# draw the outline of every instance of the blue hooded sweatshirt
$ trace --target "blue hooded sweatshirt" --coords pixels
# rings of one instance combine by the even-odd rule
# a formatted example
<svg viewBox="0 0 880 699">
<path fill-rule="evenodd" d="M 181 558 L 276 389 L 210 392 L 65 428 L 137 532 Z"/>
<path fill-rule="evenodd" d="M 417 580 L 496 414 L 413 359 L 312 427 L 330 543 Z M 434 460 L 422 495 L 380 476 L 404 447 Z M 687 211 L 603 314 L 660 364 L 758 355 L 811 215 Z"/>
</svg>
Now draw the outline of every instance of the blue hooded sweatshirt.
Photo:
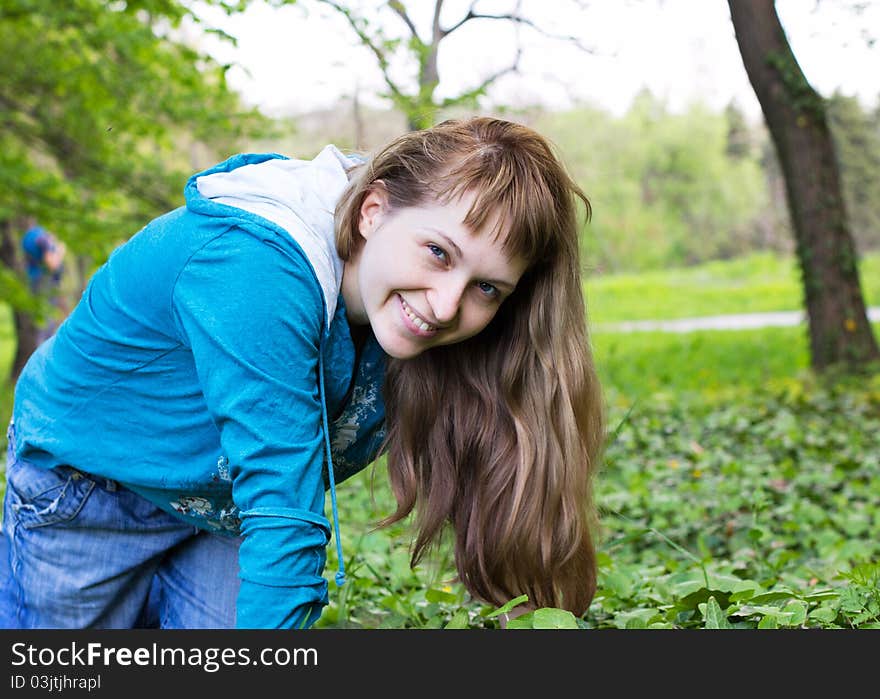
<svg viewBox="0 0 880 699">
<path fill-rule="evenodd" d="M 171 513 L 206 530 L 241 536 L 237 626 L 243 628 L 286 628 L 312 625 L 328 601 L 326 580 L 322 577 L 331 528 L 324 511 L 326 487 L 330 489 L 342 581 L 342 559 L 334 486 L 376 459 L 384 434 L 384 409 L 381 392 L 386 357 L 371 332 L 359 354 L 355 350 L 340 290 L 343 266 L 335 250 L 333 212 L 354 161 L 328 145 L 313 161 L 295 160 L 274 154 L 238 155 L 189 179 L 185 189 L 186 205 L 151 222 L 115 251 L 91 279 L 78 305 L 52 338 L 33 353 L 16 386 L 13 416 L 18 457 L 46 469 L 62 464 L 117 481 Z"/>
</svg>

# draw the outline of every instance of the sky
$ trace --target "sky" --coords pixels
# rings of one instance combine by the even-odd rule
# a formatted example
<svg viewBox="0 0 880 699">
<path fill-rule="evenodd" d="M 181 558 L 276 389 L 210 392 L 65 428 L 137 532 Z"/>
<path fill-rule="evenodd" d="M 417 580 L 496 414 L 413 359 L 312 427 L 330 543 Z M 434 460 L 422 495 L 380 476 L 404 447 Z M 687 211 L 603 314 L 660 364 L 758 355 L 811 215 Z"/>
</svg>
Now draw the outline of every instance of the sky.
<svg viewBox="0 0 880 699">
<path fill-rule="evenodd" d="M 475 86 L 486 76 L 512 64 L 518 42 L 522 49 L 518 73 L 505 76 L 492 87 L 483 106 L 540 104 L 551 109 L 564 109 L 585 101 L 617 114 L 625 112 L 635 94 L 645 87 L 677 111 L 698 100 L 720 109 L 733 100 L 754 120 L 761 112 L 741 62 L 725 0 L 521 0 L 521 11 L 548 34 L 576 37 L 583 48 L 568 40 L 549 37 L 528 28 L 497 20 L 471 21 L 442 42 L 439 55 L 440 98 Z M 227 77 L 248 103 L 273 116 L 293 115 L 327 107 L 357 92 L 365 104 L 384 104 L 375 96 L 385 87 L 372 54 L 359 43 L 343 16 L 311 0 L 302 0 L 295 6 L 276 8 L 255 1 L 246 12 L 229 19 L 206 10 L 202 14 L 239 40 L 235 49 L 205 36 L 201 42 L 219 60 L 234 64 Z M 866 106 L 876 106 L 880 92 L 880 0 L 868 0 L 861 16 L 849 9 L 853 0 L 777 0 L 777 10 L 799 63 L 811 84 L 826 97 L 836 90 L 859 97 Z M 407 0 L 417 26 L 426 36 L 433 4 L 430 0 Z M 448 27 L 467 12 L 472 0 L 446 0 L 440 23 Z M 388 36 L 403 36 L 406 30 L 399 18 L 387 10 L 376 14 Z M 515 0 L 481 0 L 475 7 L 484 13 L 510 12 Z M 393 63 L 395 78 L 414 85 L 414 69 L 408 62 Z M 370 8 L 383 3 L 377 0 L 351 0 L 349 6 Z"/>
</svg>

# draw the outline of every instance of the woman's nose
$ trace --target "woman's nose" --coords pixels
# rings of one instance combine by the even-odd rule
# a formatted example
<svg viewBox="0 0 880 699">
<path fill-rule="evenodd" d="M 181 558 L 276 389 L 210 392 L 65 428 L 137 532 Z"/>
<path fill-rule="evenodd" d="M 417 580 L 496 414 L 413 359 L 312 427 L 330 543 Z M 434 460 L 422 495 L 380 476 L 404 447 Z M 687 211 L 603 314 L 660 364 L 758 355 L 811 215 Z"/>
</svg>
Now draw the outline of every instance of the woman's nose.
<svg viewBox="0 0 880 699">
<path fill-rule="evenodd" d="M 449 277 L 444 277 L 428 292 L 428 299 L 436 321 L 442 324 L 448 324 L 457 317 L 466 285 L 460 280 Z"/>
</svg>

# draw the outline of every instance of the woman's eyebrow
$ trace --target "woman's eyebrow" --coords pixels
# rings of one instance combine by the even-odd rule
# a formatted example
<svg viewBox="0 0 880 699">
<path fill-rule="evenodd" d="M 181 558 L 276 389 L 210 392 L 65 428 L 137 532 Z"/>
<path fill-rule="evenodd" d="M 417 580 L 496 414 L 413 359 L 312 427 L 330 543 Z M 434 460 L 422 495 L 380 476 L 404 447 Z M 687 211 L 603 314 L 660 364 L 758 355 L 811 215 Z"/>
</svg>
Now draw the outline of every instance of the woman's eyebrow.
<svg viewBox="0 0 880 699">
<path fill-rule="evenodd" d="M 462 253 L 460 249 L 454 241 L 445 233 L 441 230 L 437 228 L 429 225 L 426 229 L 438 235 L 445 240 L 445 241 L 453 250 L 457 256 L 462 257 Z"/>
</svg>

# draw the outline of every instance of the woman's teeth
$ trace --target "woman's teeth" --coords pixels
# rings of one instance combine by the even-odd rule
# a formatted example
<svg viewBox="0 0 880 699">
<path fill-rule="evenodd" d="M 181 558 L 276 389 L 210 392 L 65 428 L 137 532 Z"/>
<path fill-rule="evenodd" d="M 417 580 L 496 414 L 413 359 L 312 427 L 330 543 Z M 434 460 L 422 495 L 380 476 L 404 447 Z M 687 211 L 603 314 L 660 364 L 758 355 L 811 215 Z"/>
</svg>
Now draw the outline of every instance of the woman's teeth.
<svg viewBox="0 0 880 699">
<path fill-rule="evenodd" d="M 403 308 L 406 314 L 413 323 L 417 327 L 424 331 L 431 331 L 437 329 L 433 326 L 428 324 L 416 316 L 406 302 L 401 298 Z"/>
</svg>

